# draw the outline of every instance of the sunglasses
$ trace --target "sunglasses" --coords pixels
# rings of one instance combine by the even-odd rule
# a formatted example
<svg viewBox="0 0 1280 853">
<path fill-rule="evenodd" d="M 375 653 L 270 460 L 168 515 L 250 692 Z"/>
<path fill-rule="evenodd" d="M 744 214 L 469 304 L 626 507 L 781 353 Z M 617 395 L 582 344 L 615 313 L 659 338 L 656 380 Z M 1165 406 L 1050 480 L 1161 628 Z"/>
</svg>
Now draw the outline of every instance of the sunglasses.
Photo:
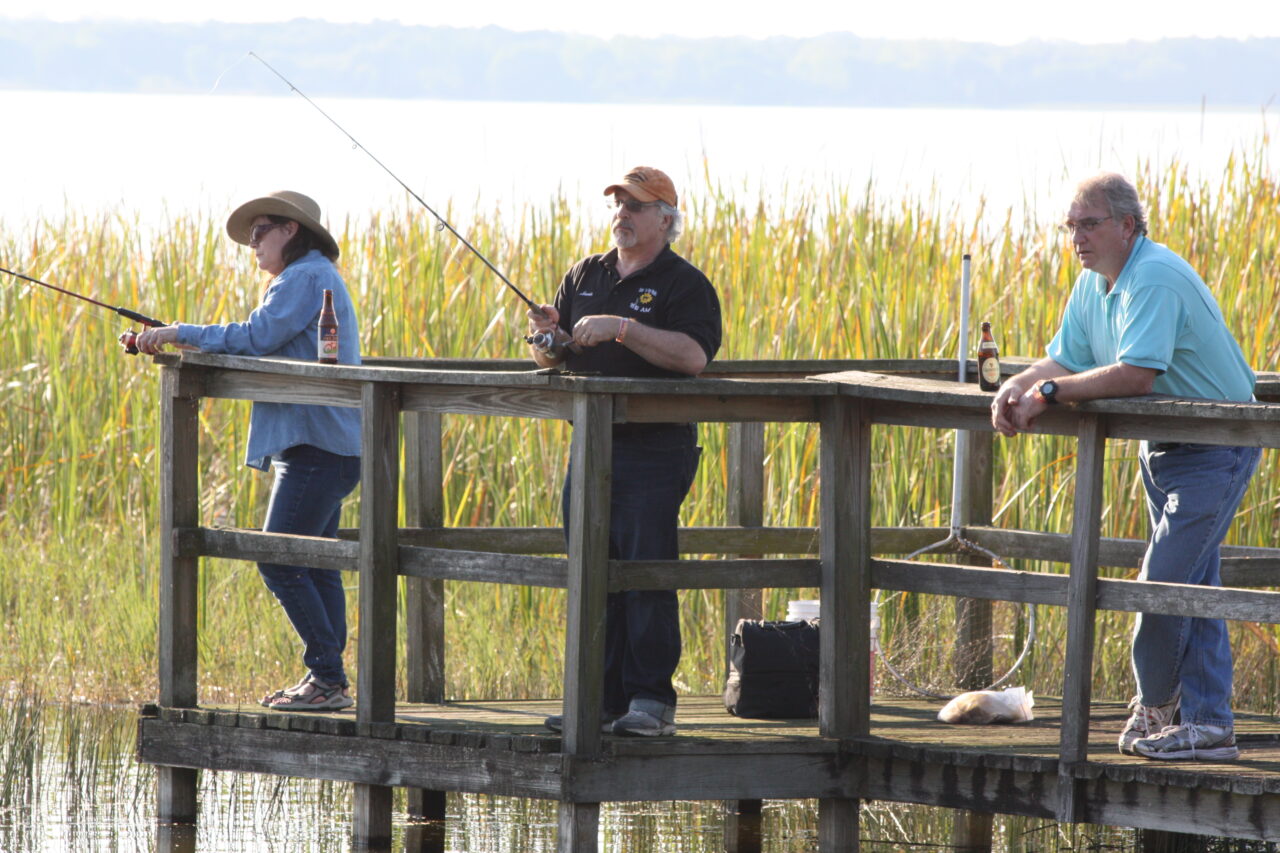
<svg viewBox="0 0 1280 853">
<path fill-rule="evenodd" d="M 274 229 L 282 227 L 284 223 L 267 223 L 252 226 L 249 233 L 249 244 L 253 245 L 261 242 L 265 235 Z"/>
<path fill-rule="evenodd" d="M 625 207 L 628 212 L 633 213 L 638 213 L 648 207 L 657 207 L 661 202 L 643 202 L 633 199 L 624 199 L 615 197 L 613 201 L 608 204 L 610 208 L 615 209 Z"/>
</svg>

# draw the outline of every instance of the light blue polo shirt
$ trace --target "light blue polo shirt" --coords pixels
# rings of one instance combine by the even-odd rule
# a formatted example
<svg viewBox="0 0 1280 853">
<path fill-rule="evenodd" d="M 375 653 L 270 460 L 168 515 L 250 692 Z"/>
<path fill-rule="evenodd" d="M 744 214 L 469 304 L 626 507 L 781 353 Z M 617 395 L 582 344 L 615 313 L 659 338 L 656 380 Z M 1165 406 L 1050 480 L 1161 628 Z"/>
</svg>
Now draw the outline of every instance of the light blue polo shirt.
<svg viewBox="0 0 1280 853">
<path fill-rule="evenodd" d="M 1077 279 L 1058 332 L 1047 348 L 1048 357 L 1074 373 L 1118 362 L 1158 370 L 1152 393 L 1218 400 L 1247 401 L 1252 399 L 1256 379 L 1233 335 L 1226 326 L 1215 297 L 1191 266 L 1167 247 L 1140 236 L 1110 293 L 1104 276 L 1086 269 Z"/>
</svg>

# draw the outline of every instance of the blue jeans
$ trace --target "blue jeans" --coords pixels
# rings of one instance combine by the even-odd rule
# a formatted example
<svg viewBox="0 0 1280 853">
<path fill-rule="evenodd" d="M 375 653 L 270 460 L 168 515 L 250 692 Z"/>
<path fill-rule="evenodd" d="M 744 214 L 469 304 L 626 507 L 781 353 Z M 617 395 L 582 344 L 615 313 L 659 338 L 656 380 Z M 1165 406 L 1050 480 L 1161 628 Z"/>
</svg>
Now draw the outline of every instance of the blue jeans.
<svg viewBox="0 0 1280 853">
<path fill-rule="evenodd" d="M 274 457 L 272 463 L 275 477 L 263 531 L 335 538 L 338 527 L 342 500 L 352 491 L 360 480 L 360 457 L 338 455 L 306 444 L 292 447 Z M 313 676 L 327 683 L 348 686 L 342 658 L 347 639 L 345 595 L 340 571 L 264 563 L 258 563 L 259 569 L 266 585 L 279 601 L 304 645 L 303 661 Z"/>
<path fill-rule="evenodd" d="M 667 560 L 679 557 L 677 534 L 680 507 L 693 481 L 701 450 L 696 444 L 696 430 L 684 424 L 628 431 L 626 426 L 616 429 L 613 439 L 609 550 L 610 559 L 633 560 Z M 608 595 L 605 646 L 604 712 L 612 714 L 625 714 L 632 699 L 654 700 L 671 707 L 677 703 L 672 679 L 681 655 L 678 596 L 674 590 L 618 591 Z M 570 503 L 569 480 L 567 476 L 561 500 L 567 533 Z"/>
<path fill-rule="evenodd" d="M 1221 586 L 1219 549 L 1260 457 L 1259 448 L 1185 444 L 1143 443 L 1139 454 L 1152 532 L 1139 580 Z M 1142 704 L 1161 705 L 1171 701 L 1180 684 L 1182 723 L 1233 725 L 1231 704 L 1233 661 L 1224 620 L 1139 613 L 1137 618 L 1132 649 L 1132 663 Z"/>
</svg>

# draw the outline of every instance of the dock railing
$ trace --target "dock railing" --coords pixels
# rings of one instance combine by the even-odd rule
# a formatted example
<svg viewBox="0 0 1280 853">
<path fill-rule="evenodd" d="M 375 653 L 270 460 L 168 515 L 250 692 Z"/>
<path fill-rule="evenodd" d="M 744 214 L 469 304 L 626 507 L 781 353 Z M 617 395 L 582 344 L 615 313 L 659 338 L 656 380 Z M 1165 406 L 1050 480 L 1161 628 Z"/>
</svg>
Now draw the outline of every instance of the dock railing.
<svg viewBox="0 0 1280 853">
<path fill-rule="evenodd" d="M 953 361 L 725 362 L 698 380 L 647 380 L 565 375 L 529 369 L 529 362 L 371 359 L 361 366 L 335 366 L 185 352 L 158 357 L 162 374 L 162 532 L 159 640 L 159 705 L 183 709 L 198 705 L 196 619 L 199 557 L 295 563 L 358 573 L 357 724 L 363 733 L 395 720 L 398 582 L 406 578 L 407 700 L 438 703 L 444 696 L 444 581 L 478 581 L 567 589 L 562 752 L 585 759 L 600 753 L 605 600 L 611 589 L 726 589 L 726 628 L 740 616 L 759 616 L 761 588 L 821 588 L 820 735 L 856 744 L 870 730 L 869 605 L 875 588 L 1068 608 L 1057 814 L 1063 822 L 1085 819 L 1079 802 L 1086 772 L 1096 613 L 1099 608 L 1280 623 L 1280 592 L 1099 579 L 1098 565 L 1137 565 L 1143 542 L 1100 539 L 1103 461 L 1109 437 L 1280 447 L 1280 405 L 1219 403 L 1150 397 L 1059 407 L 1041 417 L 1034 431 L 1077 438 L 1073 528 L 1069 536 L 990 527 L 991 453 L 988 393 L 955 381 Z M 197 407 L 203 397 L 358 407 L 362 415 L 363 461 L 359 528 L 336 540 L 204 527 L 199 516 Z M 607 548 L 611 429 L 616 422 L 728 422 L 729 483 L 726 526 L 681 529 L 681 554 L 737 555 L 692 561 L 610 561 Z M 445 528 L 440 417 L 449 414 L 572 420 L 572 508 L 567 540 L 560 528 Z M 1002 555 L 1068 562 L 1068 575 L 873 557 L 877 553 L 906 553 L 937 539 L 940 529 L 871 529 L 872 430 L 880 424 L 973 430 L 971 478 L 976 510 L 964 536 Z M 820 520 L 817 528 L 769 528 L 763 516 L 763 424 L 815 422 L 820 430 Z M 849 849 L 857 843 L 858 791 L 844 783 L 820 798 L 820 837 L 823 850 Z M 390 838 L 392 776 L 355 787 L 355 837 L 363 844 Z M 1234 586 L 1280 585 L 1280 549 L 1236 547 L 1224 551 L 1223 581 Z M 195 821 L 196 770 L 161 766 L 158 793 L 161 821 Z M 600 803 L 560 800 L 561 849 L 593 849 Z M 413 791 L 410 812 L 442 816 L 443 792 Z M 619 783 L 614 800 L 643 799 Z M 464 769 L 450 790 L 469 790 Z M 403 528 L 398 498 L 403 474 L 405 502 Z M 758 554 L 803 555 L 763 560 Z"/>
</svg>

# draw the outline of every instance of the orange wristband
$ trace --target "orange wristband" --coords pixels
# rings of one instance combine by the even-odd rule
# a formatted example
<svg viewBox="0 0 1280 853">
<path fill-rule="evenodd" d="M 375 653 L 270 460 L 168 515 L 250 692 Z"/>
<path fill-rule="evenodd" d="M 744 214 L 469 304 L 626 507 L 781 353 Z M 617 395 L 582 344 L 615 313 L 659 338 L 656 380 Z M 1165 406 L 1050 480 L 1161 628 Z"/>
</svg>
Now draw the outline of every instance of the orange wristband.
<svg viewBox="0 0 1280 853">
<path fill-rule="evenodd" d="M 616 336 L 615 341 L 620 344 L 624 342 L 628 326 L 631 321 L 630 318 L 622 318 L 617 336 Z"/>
</svg>

